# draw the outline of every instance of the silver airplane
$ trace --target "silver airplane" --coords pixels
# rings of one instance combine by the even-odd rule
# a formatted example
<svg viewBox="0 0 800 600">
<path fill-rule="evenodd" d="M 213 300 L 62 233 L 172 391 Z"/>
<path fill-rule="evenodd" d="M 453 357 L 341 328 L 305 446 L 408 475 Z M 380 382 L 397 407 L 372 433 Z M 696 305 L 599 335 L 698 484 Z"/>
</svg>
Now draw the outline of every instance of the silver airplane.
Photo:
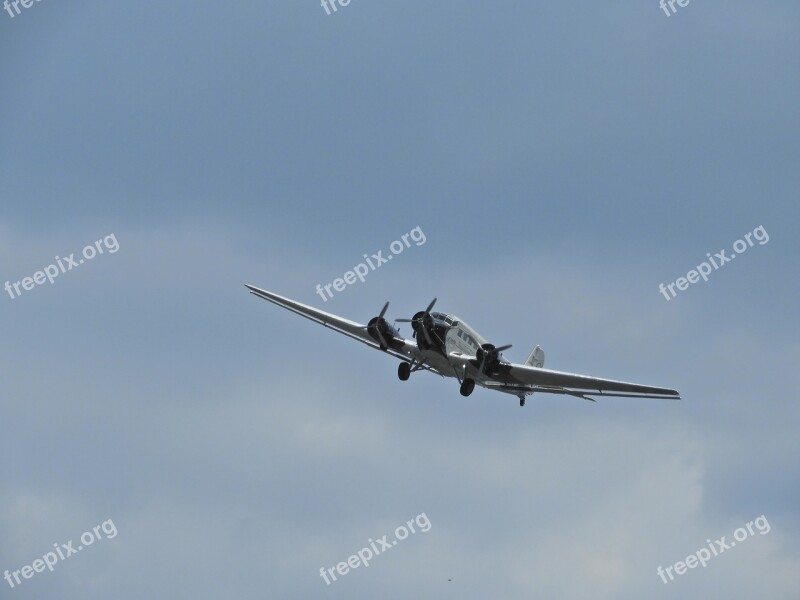
<svg viewBox="0 0 800 600">
<path fill-rule="evenodd" d="M 455 377 L 460 384 L 460 394 L 466 397 L 472 393 L 476 385 L 517 396 L 524 407 L 526 396 L 537 392 L 572 396 L 595 402 L 593 397 L 620 397 L 670 399 L 680 399 L 679 393 L 675 390 L 544 369 L 544 351 L 537 345 L 524 364 L 515 364 L 506 360 L 502 354 L 510 345 L 495 347 L 457 316 L 438 312 L 431 312 L 436 302 L 436 298 L 423 310 L 418 312 L 410 319 L 398 319 L 394 322 L 410 322 L 413 332 L 413 340 L 406 339 L 385 318 L 389 303 L 365 325 L 334 315 L 251 285 L 245 285 L 253 294 L 399 359 L 398 376 L 401 381 L 408 380 L 412 372 L 427 370 L 445 377 Z"/>
</svg>

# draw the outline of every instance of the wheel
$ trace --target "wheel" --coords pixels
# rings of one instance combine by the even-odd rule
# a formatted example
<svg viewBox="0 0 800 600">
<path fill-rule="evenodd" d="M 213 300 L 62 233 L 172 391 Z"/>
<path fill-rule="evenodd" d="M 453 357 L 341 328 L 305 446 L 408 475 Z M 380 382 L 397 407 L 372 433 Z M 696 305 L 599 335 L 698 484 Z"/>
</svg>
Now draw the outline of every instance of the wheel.
<svg viewBox="0 0 800 600">
<path fill-rule="evenodd" d="M 524 407 L 525 405 L 525 398 L 526 397 L 522 396 L 519 398 L 520 402 L 520 407 Z"/>
<path fill-rule="evenodd" d="M 466 397 L 470 395 L 473 391 L 475 386 L 475 380 L 468 378 L 463 381 L 461 385 L 460 390 L 461 395 Z"/>
<path fill-rule="evenodd" d="M 409 362 L 401 362 L 398 367 L 398 376 L 401 381 L 405 381 L 409 379 L 411 370 Z"/>
</svg>

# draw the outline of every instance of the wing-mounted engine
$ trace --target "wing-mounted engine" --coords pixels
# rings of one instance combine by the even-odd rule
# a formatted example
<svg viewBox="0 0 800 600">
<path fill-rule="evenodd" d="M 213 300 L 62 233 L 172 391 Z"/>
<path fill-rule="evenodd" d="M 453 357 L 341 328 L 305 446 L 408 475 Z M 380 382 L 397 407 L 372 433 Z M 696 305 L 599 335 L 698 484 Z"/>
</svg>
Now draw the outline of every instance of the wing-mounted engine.
<svg viewBox="0 0 800 600">
<path fill-rule="evenodd" d="M 476 353 L 476 358 L 470 361 L 476 368 L 481 375 L 490 376 L 498 372 L 501 364 L 500 357 L 502 352 L 512 347 L 511 345 L 502 346 L 498 348 L 488 342 L 479 347 Z"/>
<path fill-rule="evenodd" d="M 381 349 L 386 351 L 389 347 L 396 349 L 402 348 L 404 341 L 398 330 L 388 323 L 384 316 L 388 310 L 389 302 L 386 303 L 378 316 L 372 318 L 369 322 L 366 328 L 367 332 L 375 341 L 379 343 Z"/>
</svg>

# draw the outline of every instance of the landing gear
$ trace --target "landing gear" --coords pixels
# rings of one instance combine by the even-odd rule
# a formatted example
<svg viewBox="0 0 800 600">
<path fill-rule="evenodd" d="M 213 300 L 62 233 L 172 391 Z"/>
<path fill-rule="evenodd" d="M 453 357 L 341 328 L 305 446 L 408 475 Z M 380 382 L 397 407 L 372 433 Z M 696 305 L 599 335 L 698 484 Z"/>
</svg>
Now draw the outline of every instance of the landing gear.
<svg viewBox="0 0 800 600">
<path fill-rule="evenodd" d="M 468 378 L 463 381 L 460 387 L 460 392 L 462 396 L 466 397 L 470 395 L 473 391 L 475 386 L 475 382 L 472 378 Z"/>
<path fill-rule="evenodd" d="M 411 371 L 410 363 L 406 362 L 401 362 L 398 367 L 398 376 L 401 381 L 405 381 L 409 379 Z"/>
<path fill-rule="evenodd" d="M 520 407 L 524 407 L 525 405 L 525 396 L 519 396 L 520 406 Z"/>
</svg>

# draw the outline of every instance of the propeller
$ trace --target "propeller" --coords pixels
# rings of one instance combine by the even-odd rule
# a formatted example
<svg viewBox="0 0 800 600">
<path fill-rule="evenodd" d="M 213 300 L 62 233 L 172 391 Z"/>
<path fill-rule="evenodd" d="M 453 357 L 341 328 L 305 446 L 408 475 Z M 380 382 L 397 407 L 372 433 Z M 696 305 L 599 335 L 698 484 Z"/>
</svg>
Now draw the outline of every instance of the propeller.
<svg viewBox="0 0 800 600">
<path fill-rule="evenodd" d="M 476 356 L 479 360 L 478 372 L 483 374 L 487 358 L 492 354 L 495 358 L 502 352 L 512 347 L 512 345 L 510 344 L 496 348 L 491 344 L 485 344 L 478 349 Z"/>
<path fill-rule="evenodd" d="M 430 303 L 427 308 L 416 315 L 412 319 L 407 319 L 403 318 L 395 320 L 398 322 L 407 322 L 412 323 L 418 321 L 419 317 L 417 315 L 424 314 L 428 314 L 435 304 L 438 298 L 434 298 Z"/>
<path fill-rule="evenodd" d="M 397 319 L 396 322 L 406 322 L 411 323 L 414 331 L 416 333 L 421 329 L 424 337 L 429 346 L 434 345 L 430 334 L 430 330 L 433 326 L 433 320 L 430 313 L 438 298 L 434 298 L 424 311 L 420 311 L 414 315 L 414 317 L 410 319 Z"/>
<path fill-rule="evenodd" d="M 378 318 L 383 318 L 385 315 L 388 309 L 390 303 L 387 301 L 379 314 Z"/>
<path fill-rule="evenodd" d="M 390 329 L 384 317 L 389 307 L 389 302 L 387 301 L 377 317 L 372 318 L 368 325 L 364 327 L 373 337 L 377 337 L 380 343 L 382 349 L 386 349 L 389 345 L 386 340 L 382 330 L 384 326 Z"/>
</svg>

